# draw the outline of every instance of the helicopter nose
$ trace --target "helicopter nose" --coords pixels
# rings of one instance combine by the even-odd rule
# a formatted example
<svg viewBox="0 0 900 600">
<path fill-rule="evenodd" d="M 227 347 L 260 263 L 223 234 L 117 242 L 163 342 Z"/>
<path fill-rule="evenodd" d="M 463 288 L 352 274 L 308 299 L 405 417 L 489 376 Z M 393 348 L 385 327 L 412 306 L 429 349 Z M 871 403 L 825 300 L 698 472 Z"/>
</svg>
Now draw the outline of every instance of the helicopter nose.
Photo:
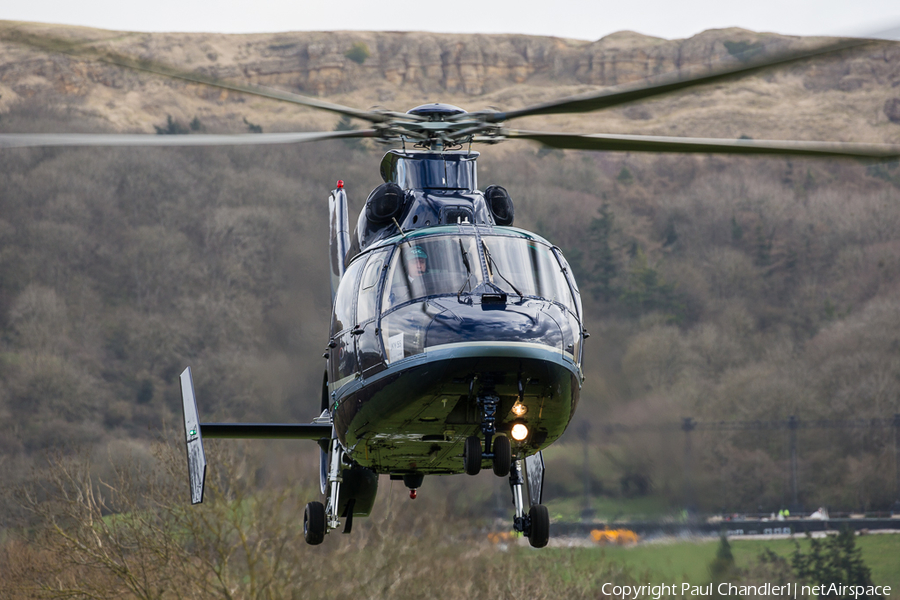
<svg viewBox="0 0 900 600">
<path fill-rule="evenodd" d="M 476 342 L 511 342 L 534 343 L 552 347 L 562 352 L 564 347 L 564 336 L 560 324 L 562 320 L 561 310 L 551 302 L 530 300 L 520 304 L 492 305 L 472 305 L 444 303 L 443 310 L 433 318 L 426 331 L 425 346 L 430 347 L 453 343 Z"/>
</svg>

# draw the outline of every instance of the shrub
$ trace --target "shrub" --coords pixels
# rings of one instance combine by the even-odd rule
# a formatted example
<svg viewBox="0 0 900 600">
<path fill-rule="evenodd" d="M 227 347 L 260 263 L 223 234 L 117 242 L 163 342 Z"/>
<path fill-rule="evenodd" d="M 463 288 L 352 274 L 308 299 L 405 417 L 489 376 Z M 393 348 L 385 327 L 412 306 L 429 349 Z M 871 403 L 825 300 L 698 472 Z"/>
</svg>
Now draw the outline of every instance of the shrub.
<svg viewBox="0 0 900 600">
<path fill-rule="evenodd" d="M 855 533 L 846 527 L 840 534 L 820 539 L 813 538 L 810 533 L 806 534 L 811 547 L 807 553 L 803 553 L 797 542 L 790 564 L 799 578 L 816 585 L 826 585 L 835 584 L 849 586 L 872 586 L 871 572 L 862 559 L 861 550 L 855 545 Z M 858 597 L 869 599 L 883 598 L 883 596 L 866 594 Z M 819 597 L 851 597 L 837 594 L 824 594 Z"/>
<path fill-rule="evenodd" d="M 357 42 L 345 53 L 345 57 L 361 65 L 370 57 L 370 52 L 368 46 L 362 42 Z"/>
<path fill-rule="evenodd" d="M 742 61 L 748 61 L 764 51 L 764 44 L 761 42 L 754 42 L 742 41 L 738 42 L 730 41 L 724 41 L 723 44 L 730 55 L 735 57 Z"/>
<path fill-rule="evenodd" d="M 165 127 L 155 126 L 154 127 L 158 135 L 177 135 L 190 133 L 190 129 L 181 123 L 173 119 L 171 115 L 167 115 L 167 123 Z"/>
</svg>

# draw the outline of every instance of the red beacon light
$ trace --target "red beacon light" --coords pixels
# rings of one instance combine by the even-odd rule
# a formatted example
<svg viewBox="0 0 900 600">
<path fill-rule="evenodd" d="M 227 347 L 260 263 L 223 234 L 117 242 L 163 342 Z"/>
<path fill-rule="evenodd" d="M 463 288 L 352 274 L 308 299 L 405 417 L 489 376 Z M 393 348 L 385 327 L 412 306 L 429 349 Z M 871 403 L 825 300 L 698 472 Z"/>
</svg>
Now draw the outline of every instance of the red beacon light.
<svg viewBox="0 0 900 600">
<path fill-rule="evenodd" d="M 411 489 L 409 492 L 409 498 L 413 500 L 417 498 L 417 490 L 415 489 Z"/>
<path fill-rule="evenodd" d="M 338 180 L 336 185 L 337 189 L 342 189 L 344 188 L 344 184 L 343 180 Z"/>
</svg>

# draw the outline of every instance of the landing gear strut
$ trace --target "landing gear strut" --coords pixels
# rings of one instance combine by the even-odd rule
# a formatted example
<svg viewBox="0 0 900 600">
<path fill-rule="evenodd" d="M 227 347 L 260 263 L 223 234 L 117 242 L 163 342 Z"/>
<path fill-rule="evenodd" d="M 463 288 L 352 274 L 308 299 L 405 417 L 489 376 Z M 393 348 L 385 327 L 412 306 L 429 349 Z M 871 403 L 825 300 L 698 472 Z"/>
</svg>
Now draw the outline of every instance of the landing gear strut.
<svg viewBox="0 0 900 600">
<path fill-rule="evenodd" d="M 549 513 L 546 507 L 540 503 L 541 497 L 541 482 L 543 475 L 543 460 L 539 454 L 524 460 L 519 460 L 512 464 L 509 476 L 509 480 L 515 508 L 514 529 L 525 534 L 528 538 L 531 546 L 537 548 L 545 547 L 549 541 Z M 530 507 L 525 515 L 526 496 Z"/>
<path fill-rule="evenodd" d="M 484 436 L 484 446 L 482 450 L 480 439 L 476 436 L 471 436 L 466 439 L 464 450 L 464 460 L 465 472 L 470 475 L 476 475 L 480 472 L 482 460 L 486 458 L 491 460 L 494 473 L 500 477 L 506 477 L 510 472 L 512 458 L 511 445 L 509 439 L 503 436 L 494 437 L 496 433 L 496 413 L 501 399 L 496 396 L 478 397 L 478 404 L 482 414 L 481 430 Z"/>
<path fill-rule="evenodd" d="M 342 465 L 344 458 L 344 450 L 336 436 L 330 440 L 330 450 L 327 455 L 325 477 L 323 481 L 323 490 L 326 494 L 326 503 L 316 502 L 308 503 L 304 512 L 304 538 L 308 544 L 315 545 L 322 543 L 325 535 L 331 530 L 340 527 L 339 509 L 340 489 L 342 481 Z M 349 512 L 345 532 L 349 532 L 352 525 L 352 505 Z"/>
</svg>

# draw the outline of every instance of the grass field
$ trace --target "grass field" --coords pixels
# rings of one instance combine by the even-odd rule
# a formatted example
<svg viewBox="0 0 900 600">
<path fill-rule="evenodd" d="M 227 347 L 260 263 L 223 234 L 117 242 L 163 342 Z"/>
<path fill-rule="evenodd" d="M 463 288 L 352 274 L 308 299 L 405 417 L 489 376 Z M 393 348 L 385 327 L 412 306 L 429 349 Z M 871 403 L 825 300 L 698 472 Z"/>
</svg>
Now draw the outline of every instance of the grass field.
<svg viewBox="0 0 900 600">
<path fill-rule="evenodd" d="M 591 507 L 594 511 L 594 517 L 602 522 L 618 521 L 658 520 L 675 516 L 680 513 L 680 509 L 672 508 L 664 498 L 655 496 L 648 496 L 637 498 L 614 498 L 602 496 L 592 498 Z M 560 521 L 577 521 L 581 519 L 582 511 L 584 507 L 583 498 L 576 496 L 569 496 L 550 500 L 547 505 L 553 518 Z"/>
<path fill-rule="evenodd" d="M 569 568 L 573 577 L 590 565 L 604 562 L 617 564 L 639 582 L 655 584 L 688 582 L 697 585 L 710 582 L 708 566 L 715 556 L 719 542 L 715 540 L 703 541 L 683 541 L 642 543 L 631 547 L 610 546 L 591 548 L 551 548 L 543 550 L 540 554 L 527 552 L 528 560 L 555 563 L 564 570 Z M 900 534 L 872 534 L 855 538 L 866 565 L 871 569 L 873 584 L 892 587 L 891 596 L 900 593 Z M 794 541 L 789 539 L 767 540 L 743 539 L 736 537 L 730 539 L 736 566 L 741 569 L 750 569 L 765 548 L 789 558 L 794 549 Z M 808 549 L 808 540 L 798 536 L 797 540 L 804 550 Z M 560 571 L 559 576 L 565 581 L 570 575 Z"/>
</svg>

